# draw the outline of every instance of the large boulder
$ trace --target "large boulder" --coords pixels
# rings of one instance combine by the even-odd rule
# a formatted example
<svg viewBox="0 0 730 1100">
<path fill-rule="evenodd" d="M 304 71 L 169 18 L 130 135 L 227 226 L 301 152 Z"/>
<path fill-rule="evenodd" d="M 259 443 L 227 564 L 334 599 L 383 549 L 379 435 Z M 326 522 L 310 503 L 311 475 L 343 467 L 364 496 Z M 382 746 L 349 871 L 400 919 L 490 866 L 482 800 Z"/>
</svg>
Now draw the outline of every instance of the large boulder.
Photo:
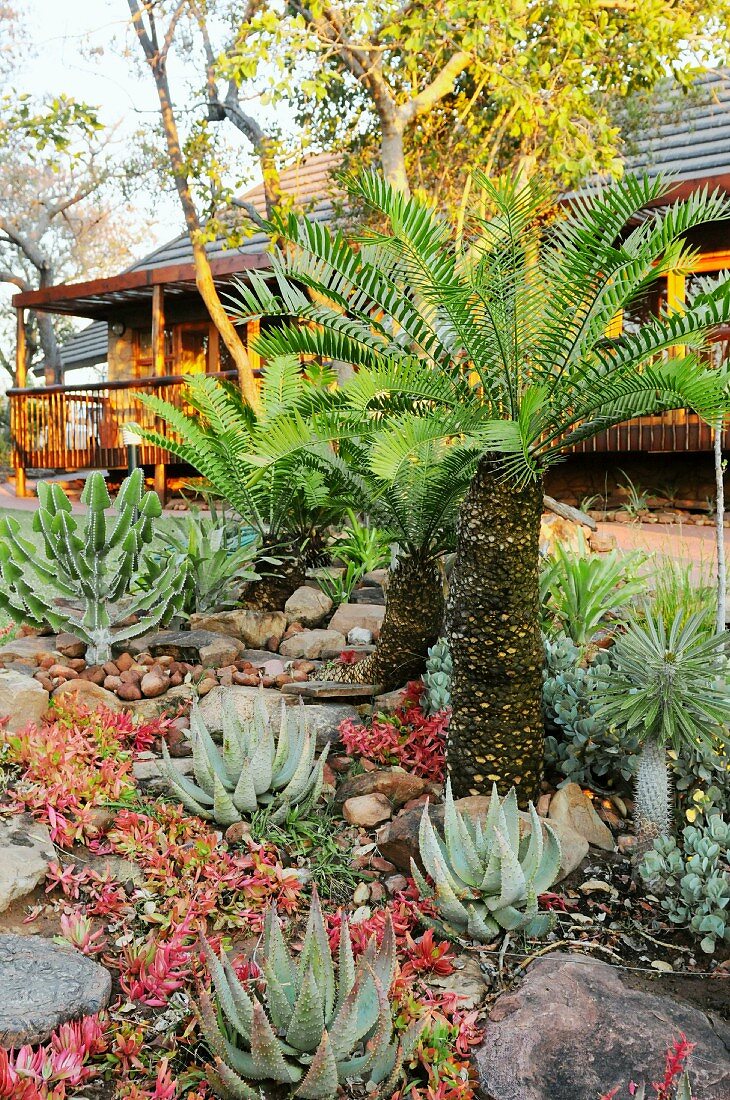
<svg viewBox="0 0 730 1100">
<path fill-rule="evenodd" d="M 256 700 L 261 699 L 272 717 L 277 719 L 281 712 L 282 699 L 289 708 L 301 705 L 296 697 L 283 694 L 276 690 L 242 686 L 215 687 L 200 701 L 200 713 L 211 733 L 218 734 L 222 732 L 222 713 L 224 700 L 229 694 L 239 718 L 245 721 L 252 717 Z M 327 704 L 323 703 L 305 706 L 305 719 L 315 731 L 318 749 L 323 749 L 325 745 L 339 740 L 339 726 L 345 719 L 358 720 L 360 716 L 352 705 L 337 703 Z"/>
<path fill-rule="evenodd" d="M 27 661 L 34 664 L 38 658 L 46 656 L 60 657 L 60 653 L 56 647 L 56 636 L 27 635 L 29 636 L 19 636 L 0 647 L 0 662 L 15 660 Z"/>
<path fill-rule="evenodd" d="M 170 656 L 179 661 L 202 664 L 206 667 L 220 667 L 232 663 L 239 658 L 244 648 L 242 641 L 227 633 L 204 629 L 187 630 L 163 630 L 134 639 L 126 648 L 131 652 L 138 654 L 146 652 L 156 656 Z"/>
<path fill-rule="evenodd" d="M 418 834 L 423 808 L 418 806 L 405 812 L 378 832 L 378 845 L 381 855 L 401 870 L 409 872 L 411 857 L 420 863 Z M 560 881 L 578 867 L 589 851 L 588 842 L 568 826 L 558 822 L 550 822 L 561 843 L 561 864 L 557 881 Z M 488 796 L 468 796 L 455 802 L 460 812 L 472 818 L 486 818 L 490 800 Z M 429 811 L 432 822 L 439 828 L 443 828 L 444 806 L 432 806 Z M 520 810 L 520 825 L 521 835 L 529 834 L 531 827 L 530 815 Z"/>
<path fill-rule="evenodd" d="M 0 935 L 0 1047 L 7 1049 L 43 1042 L 61 1023 L 101 1011 L 107 1005 L 111 992 L 111 976 L 107 970 L 71 947 L 63 947 L 39 936 L 12 935 Z"/>
<path fill-rule="evenodd" d="M 30 722 L 37 724 L 48 707 L 50 695 L 36 679 L 20 672 L 11 670 L 1 670 L 0 675 L 0 718 L 8 718 L 7 728 L 12 732 L 20 731 Z"/>
<path fill-rule="evenodd" d="M 361 603 L 343 603 L 338 608 L 330 622 L 330 629 L 338 631 L 346 637 L 352 629 L 358 627 L 366 629 L 371 632 L 373 639 L 378 640 L 385 612 L 385 606 L 381 605 Z"/>
<path fill-rule="evenodd" d="M 64 700 L 68 703 L 79 703 L 92 710 L 96 710 L 102 707 L 118 712 L 124 709 L 127 704 L 114 693 L 90 681 L 81 678 L 60 683 L 53 691 L 52 695 L 54 699 Z"/>
<path fill-rule="evenodd" d="M 730 1093 L 730 1028 L 699 1009 L 649 990 L 628 988 L 616 967 L 591 958 L 557 953 L 533 961 L 519 990 L 504 994 L 493 1005 L 482 1044 L 474 1054 L 480 1085 L 480 1095 L 495 1100 L 595 1100 L 617 1086 L 623 1097 L 630 1081 L 645 1082 L 649 1091 L 651 1082 L 662 1077 L 665 1051 L 681 1032 L 696 1046 L 689 1062 L 694 1095 L 706 1100 L 726 1100 Z"/>
<path fill-rule="evenodd" d="M 306 627 L 315 627 L 320 625 L 332 609 L 334 603 L 321 589 L 303 586 L 294 591 L 285 604 L 285 611 L 288 624 L 299 622 Z"/>
<path fill-rule="evenodd" d="M 263 649 L 272 638 L 279 640 L 285 633 L 287 626 L 287 618 L 283 611 L 268 612 L 245 609 L 238 609 L 207 614 L 197 614 L 190 617 L 191 630 L 205 630 L 229 635 L 242 641 L 247 647 Z"/>
<path fill-rule="evenodd" d="M 291 659 L 301 658 L 312 659 L 329 659 L 337 657 L 346 647 L 346 640 L 344 635 L 338 631 L 331 629 L 319 629 L 305 630 L 295 634 L 281 642 L 279 649 L 281 655 Z"/>
<path fill-rule="evenodd" d="M 379 768 L 345 780 L 338 788 L 335 800 L 336 805 L 341 806 L 349 799 L 376 793 L 387 798 L 392 808 L 397 810 L 411 800 L 428 793 L 434 794 L 434 785 L 427 780 L 397 767 Z"/>
<path fill-rule="evenodd" d="M 614 837 L 608 827 L 597 814 L 590 800 L 583 792 L 578 784 L 571 782 L 559 789 L 551 799 L 548 814 L 551 824 L 560 823 L 568 826 L 585 838 L 589 844 L 607 851 L 614 851 Z"/>
<path fill-rule="evenodd" d="M 50 835 L 46 826 L 34 820 L 31 814 L 24 813 L 0 820 L 0 912 L 4 912 L 13 901 L 28 894 L 44 881 L 49 863 L 56 858 Z"/>
</svg>

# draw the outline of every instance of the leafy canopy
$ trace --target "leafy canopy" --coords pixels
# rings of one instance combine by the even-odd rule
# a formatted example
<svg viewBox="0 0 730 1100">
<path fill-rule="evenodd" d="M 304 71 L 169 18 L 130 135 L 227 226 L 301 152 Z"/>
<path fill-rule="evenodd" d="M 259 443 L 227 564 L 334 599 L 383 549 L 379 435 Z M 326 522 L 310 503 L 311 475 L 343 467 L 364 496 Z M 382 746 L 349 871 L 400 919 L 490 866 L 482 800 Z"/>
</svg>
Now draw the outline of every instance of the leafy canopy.
<svg viewBox="0 0 730 1100">
<path fill-rule="evenodd" d="M 276 216 L 268 227 L 287 246 L 272 257 L 273 277 L 252 272 L 248 284 L 238 283 L 235 311 L 241 319 L 276 318 L 257 344 L 263 356 L 298 354 L 351 364 L 359 372 L 348 386 L 348 407 L 364 419 L 380 415 L 382 430 L 369 463 L 378 476 L 391 480 L 431 442 L 445 441 L 491 456 L 515 486 L 540 477 L 569 447 L 629 418 L 687 406 L 712 423 L 728 408 L 728 366 L 706 367 L 703 358 L 713 327 L 730 319 L 730 283 L 724 282 L 697 297 L 683 312 L 664 312 L 635 331 L 607 337 L 613 318 L 643 297 L 653 283 L 672 269 L 686 267 L 692 254 L 683 237 L 693 227 L 730 217 L 730 199 L 702 190 L 684 202 L 666 205 L 671 189 L 664 181 L 629 177 L 575 201 L 568 212 L 556 210 L 550 188 L 537 178 L 525 184 L 506 177 L 495 182 L 476 174 L 490 216 L 473 216 L 459 235 L 426 204 L 398 193 L 374 173 L 347 180 L 349 192 L 373 211 L 385 228 L 365 230 L 355 241 L 308 218 Z"/>
</svg>

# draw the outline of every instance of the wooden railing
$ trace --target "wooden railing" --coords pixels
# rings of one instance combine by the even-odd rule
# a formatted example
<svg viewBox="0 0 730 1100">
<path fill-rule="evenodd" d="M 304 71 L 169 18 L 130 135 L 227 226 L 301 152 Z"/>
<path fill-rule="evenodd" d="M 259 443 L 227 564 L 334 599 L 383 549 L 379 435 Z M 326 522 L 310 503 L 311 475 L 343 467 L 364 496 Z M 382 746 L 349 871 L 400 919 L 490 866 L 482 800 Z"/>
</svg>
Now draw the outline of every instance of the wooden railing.
<svg viewBox="0 0 730 1100">
<path fill-rule="evenodd" d="M 81 469 L 122 468 L 127 465 L 127 454 L 122 435 L 123 427 L 132 421 L 150 429 L 157 427 L 164 432 L 165 428 L 137 398 L 138 393 L 153 393 L 179 408 L 185 408 L 183 393 L 186 379 L 181 374 L 79 385 L 56 385 L 27 389 L 10 389 L 7 395 L 10 402 L 11 432 L 13 444 L 13 464 L 16 469 L 51 469 L 69 471 Z M 144 444 L 138 450 L 138 461 L 145 465 L 170 464 L 178 460 L 164 449 Z M 236 378 L 235 370 L 214 375 L 219 378 Z"/>
</svg>

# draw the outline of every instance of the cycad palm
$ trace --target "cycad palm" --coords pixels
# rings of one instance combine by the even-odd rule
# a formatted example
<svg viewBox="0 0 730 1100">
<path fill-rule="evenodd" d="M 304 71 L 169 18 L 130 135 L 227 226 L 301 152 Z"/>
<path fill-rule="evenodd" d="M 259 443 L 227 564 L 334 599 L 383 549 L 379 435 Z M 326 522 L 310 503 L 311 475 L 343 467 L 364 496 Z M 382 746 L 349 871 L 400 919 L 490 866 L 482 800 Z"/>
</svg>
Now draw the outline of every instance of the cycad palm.
<svg viewBox="0 0 730 1100">
<path fill-rule="evenodd" d="M 326 385 L 312 385 L 302 373 L 296 356 L 274 358 L 264 370 L 258 414 L 252 411 L 235 386 L 207 376 L 190 376 L 184 395 L 191 411 L 183 410 L 155 396 L 139 394 L 137 398 L 170 426 L 172 435 L 140 428 L 138 433 L 154 445 L 163 447 L 196 469 L 245 521 L 256 529 L 265 553 L 258 559 L 269 573 L 246 594 L 246 603 L 267 610 L 280 609 L 293 590 L 303 583 L 307 549 L 328 525 L 342 515 L 342 506 L 335 503 L 321 474 L 316 469 L 304 470 L 291 461 L 269 466 L 264 473 L 254 477 L 245 457 L 256 447 L 255 439 L 265 436 L 267 426 L 286 411 L 304 414 L 329 400 Z M 320 384 L 333 381 L 334 375 L 319 377 Z M 266 551 L 279 563 L 266 565 Z"/>
<path fill-rule="evenodd" d="M 274 258 L 276 283 L 255 276 L 250 286 L 241 288 L 241 316 L 284 319 L 259 342 L 264 355 L 299 352 L 347 362 L 360 369 L 354 385 L 361 410 L 429 410 L 429 423 L 440 438 L 459 438 L 478 447 L 482 456 L 460 512 L 457 550 L 449 597 L 447 632 L 453 660 L 452 715 L 447 759 L 459 794 L 479 790 L 494 779 L 505 792 L 514 782 L 523 801 L 537 794 L 542 769 L 541 646 L 539 627 L 538 547 L 543 473 L 572 446 L 627 418 L 687 406 L 712 423 L 725 406 L 726 371 L 705 369 L 700 356 L 712 326 L 730 319 L 730 289 L 723 285 L 682 312 L 663 315 L 612 340 L 606 336 L 616 315 L 641 298 L 659 277 L 687 262 L 684 234 L 694 226 L 730 217 L 730 201 L 704 193 L 657 211 L 669 190 L 662 181 L 626 178 L 556 216 L 552 197 L 542 184 L 480 181 L 491 217 L 473 221 L 456 247 L 450 226 L 425 205 L 394 192 L 374 174 L 350 182 L 350 189 L 388 228 L 362 234 L 359 249 L 315 222 L 281 217 L 272 228 L 289 246 Z M 390 438 L 391 472 L 407 458 L 410 444 L 395 428 Z M 385 474 L 388 445 L 380 443 Z"/>
<path fill-rule="evenodd" d="M 435 643 L 444 625 L 445 589 L 441 558 L 455 545 L 456 512 L 478 461 L 479 451 L 468 442 L 444 441 L 440 416 L 435 427 L 428 417 L 407 413 L 385 419 L 380 412 L 360 406 L 360 381 L 354 378 L 338 391 L 329 410 L 302 415 L 282 415 L 258 432 L 250 462 L 265 469 L 272 464 L 297 462 L 298 468 L 318 471 L 337 498 L 343 498 L 386 531 L 398 548 L 390 573 L 386 611 L 376 652 L 354 665 L 346 665 L 330 675 L 342 681 L 378 684 L 389 690 L 422 673 L 428 648 Z M 392 444 L 394 434 L 407 445 L 403 461 L 393 464 Z"/>
</svg>

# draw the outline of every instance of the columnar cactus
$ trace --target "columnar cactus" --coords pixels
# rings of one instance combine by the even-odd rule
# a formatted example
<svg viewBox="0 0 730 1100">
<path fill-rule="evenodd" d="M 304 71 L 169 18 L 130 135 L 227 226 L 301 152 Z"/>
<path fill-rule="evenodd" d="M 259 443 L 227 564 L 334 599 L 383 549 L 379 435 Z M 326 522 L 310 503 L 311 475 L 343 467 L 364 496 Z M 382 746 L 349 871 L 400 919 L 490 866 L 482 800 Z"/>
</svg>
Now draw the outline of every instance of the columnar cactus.
<svg viewBox="0 0 730 1100">
<path fill-rule="evenodd" d="M 274 736 L 274 724 L 262 700 L 256 700 L 253 716 L 247 721 L 241 721 L 236 714 L 232 699 L 229 695 L 224 698 L 222 750 L 215 745 L 202 717 L 197 702 L 193 703 L 190 718 L 190 737 L 192 741 L 195 783 L 175 769 L 163 741 L 163 773 L 171 789 L 187 809 L 206 819 L 227 827 L 263 808 L 269 808 L 273 822 L 283 821 L 292 806 L 315 802 L 322 789 L 324 765 L 329 745 L 315 763 L 316 735 L 306 722 L 306 709 L 301 704 L 293 716 L 282 700 L 278 736 Z"/>
<path fill-rule="evenodd" d="M 431 715 L 450 706 L 451 700 L 451 688 L 452 662 L 447 640 L 442 636 L 435 644 L 429 648 L 426 663 L 426 671 L 423 677 L 424 691 L 421 700 L 421 705 L 425 713 Z"/>
<path fill-rule="evenodd" d="M 473 821 L 456 809 L 449 781 L 446 788 L 444 834 L 439 836 L 431 823 L 428 804 L 424 808 L 419 833 L 420 854 L 426 871 L 433 881 L 433 888 L 429 886 L 415 862 L 411 861 L 412 873 L 421 896 L 431 898 L 444 921 L 458 933 L 482 942 L 491 941 L 502 930 L 524 930 L 530 937 L 543 935 L 552 927 L 553 913 L 538 913 L 538 897 L 550 887 L 557 877 L 561 859 L 561 847 L 555 832 L 546 822 L 541 822 L 533 806 L 529 806 L 532 827 L 529 836 L 520 837 L 520 821 L 516 793 L 513 787 L 502 803 L 494 785 L 485 821 Z M 548 840 L 543 840 L 543 824 Z"/>
<path fill-rule="evenodd" d="M 296 962 L 284 942 L 275 906 L 267 911 L 261 956 L 256 956 L 265 980 L 265 992 L 246 989 L 223 952 L 218 959 L 208 944 L 204 944 L 216 996 L 217 1007 L 206 993 L 201 993 L 199 1015 L 202 1031 L 215 1060 L 206 1073 L 215 1094 L 227 1100 L 260 1100 L 259 1087 L 266 1081 L 290 1087 L 290 1093 L 305 1100 L 334 1100 L 344 1082 L 355 1079 L 365 1084 L 369 1098 L 390 1097 L 398 1082 L 403 1059 L 411 1054 L 421 1028 L 419 1021 L 399 1040 L 394 1035 L 389 993 L 396 971 L 395 942 L 392 924 L 388 921 L 380 950 L 374 936 L 356 965 L 346 920 L 342 922 L 338 966 L 334 963 L 316 890 L 313 895 L 303 948 Z"/>
<path fill-rule="evenodd" d="M 35 545 L 21 536 L 19 522 L 11 517 L 0 518 L 0 607 L 18 621 L 40 626 L 47 621 L 54 629 L 69 631 L 86 643 L 88 664 L 100 664 L 111 659 L 111 643 L 122 644 L 169 620 L 181 601 L 177 562 L 172 558 L 149 590 L 136 593 L 122 602 L 132 586 L 140 550 L 153 539 L 153 520 L 161 515 L 160 501 L 154 492 L 144 493 L 144 472 L 136 469 L 123 483 L 114 503 L 115 515 L 111 526 L 105 512 L 113 506 L 102 473 L 96 472 L 89 476 L 80 499 L 88 509 L 81 533 L 68 498 L 59 485 L 41 482 L 38 487 L 39 504 L 32 526 L 42 537 L 47 561 L 41 558 Z M 56 597 L 63 597 L 71 606 L 61 606 Z"/>
</svg>

